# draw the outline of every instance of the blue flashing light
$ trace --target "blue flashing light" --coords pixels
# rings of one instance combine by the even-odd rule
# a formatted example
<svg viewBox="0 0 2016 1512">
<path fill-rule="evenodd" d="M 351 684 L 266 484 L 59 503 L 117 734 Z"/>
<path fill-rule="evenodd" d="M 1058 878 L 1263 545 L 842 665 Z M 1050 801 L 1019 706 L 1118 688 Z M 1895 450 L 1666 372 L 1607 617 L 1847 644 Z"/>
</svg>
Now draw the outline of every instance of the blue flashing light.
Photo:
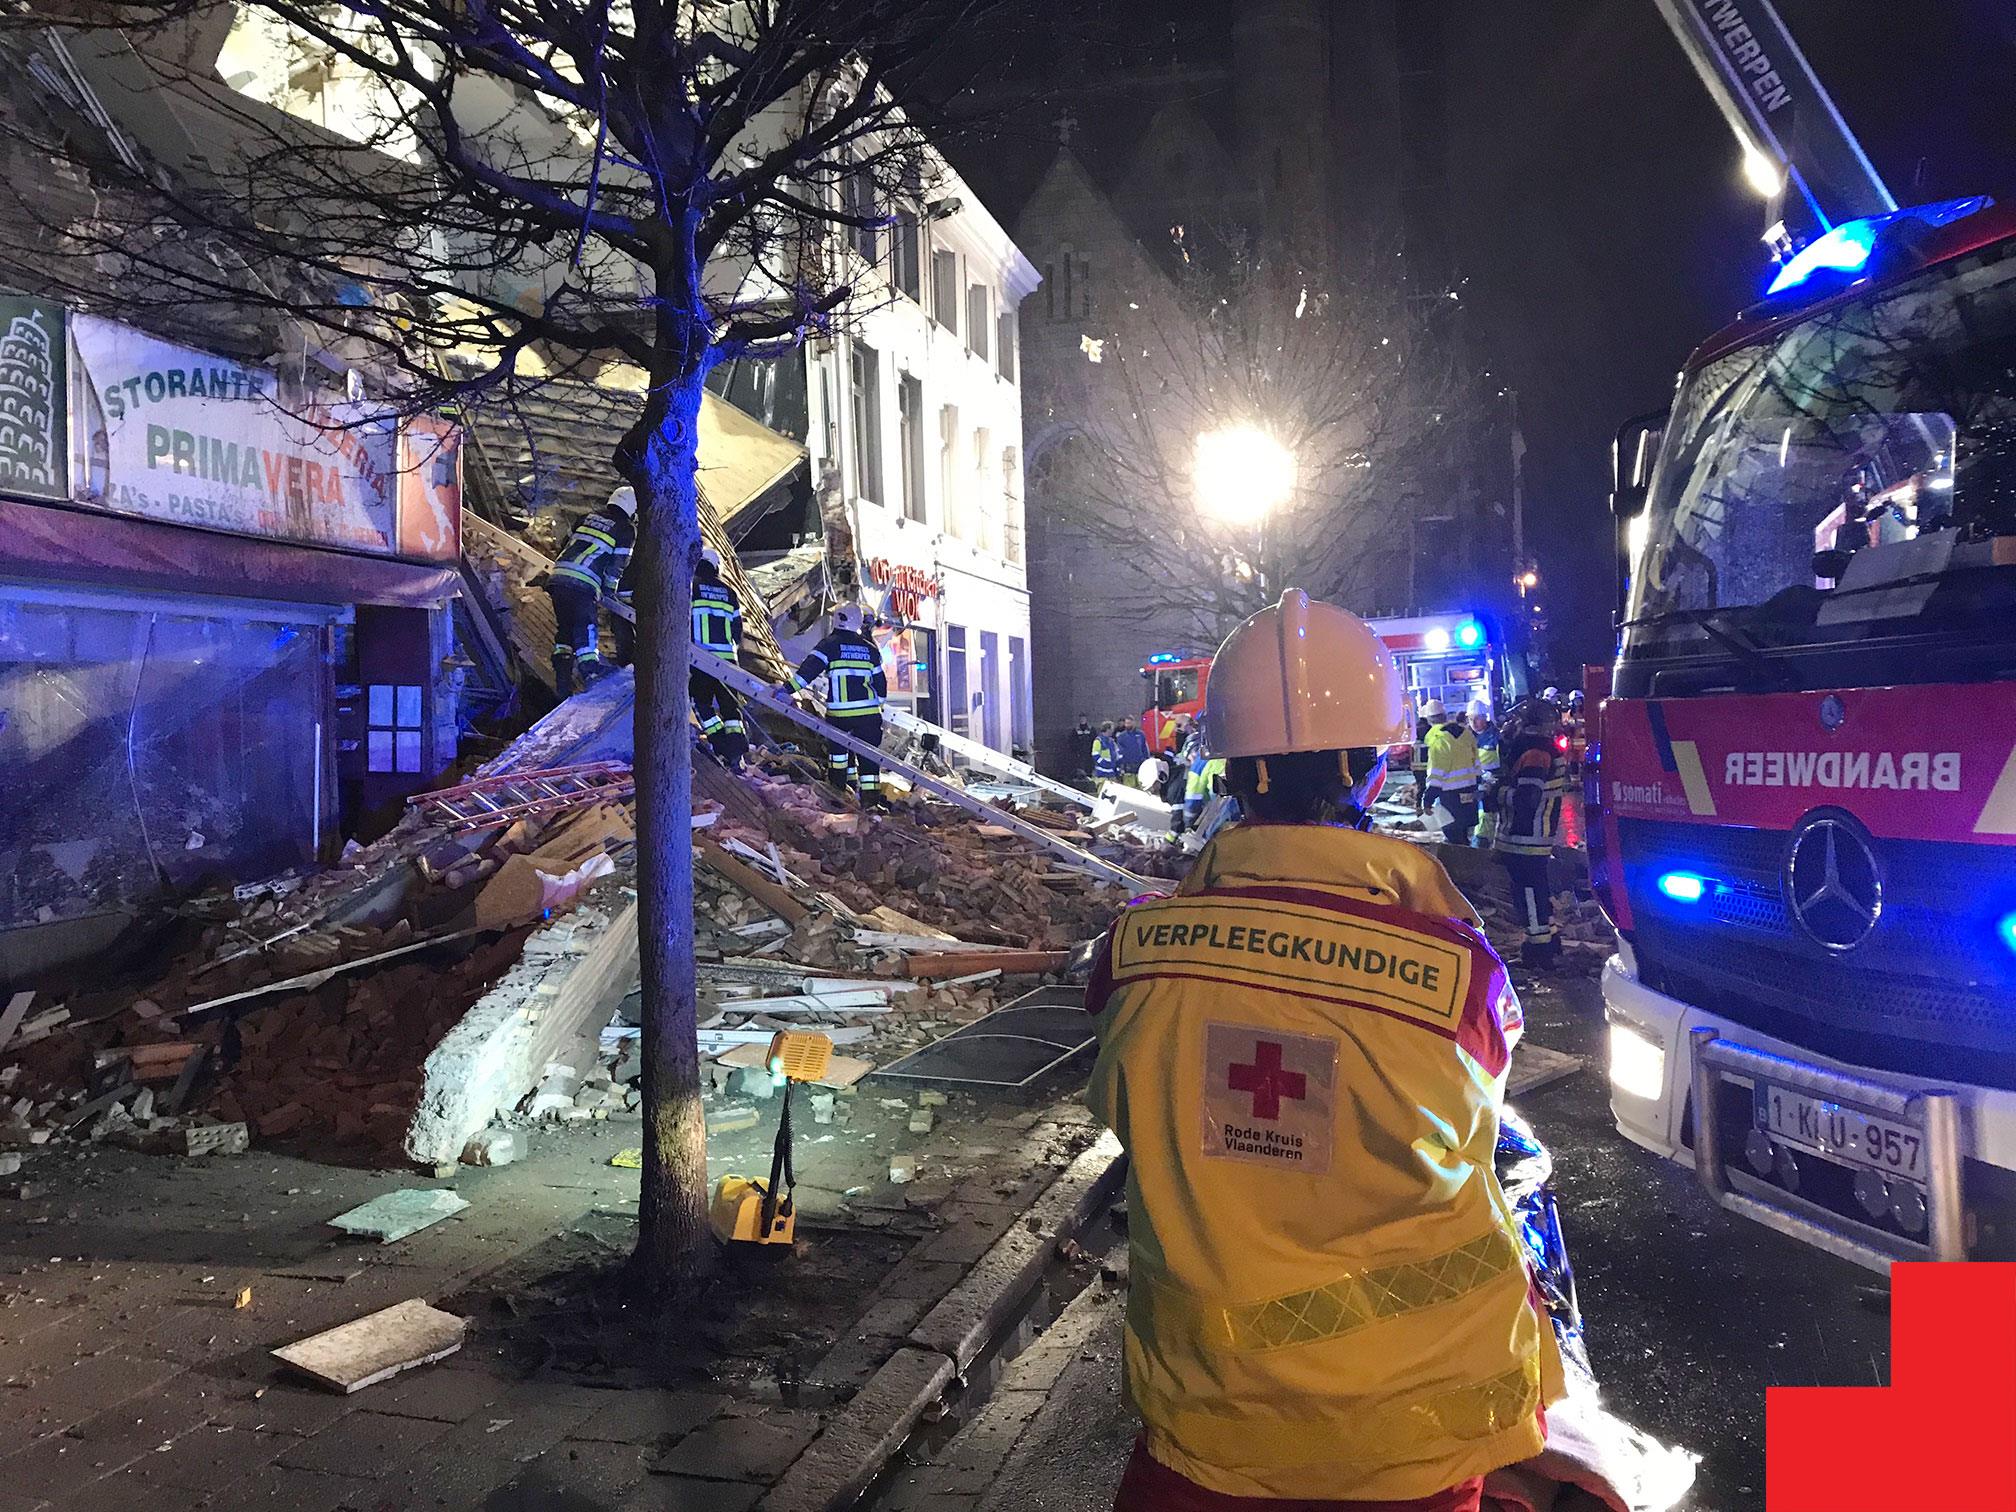
<svg viewBox="0 0 2016 1512">
<path fill-rule="evenodd" d="M 1475 620 L 1466 620 L 1457 627 L 1454 634 L 1456 644 L 1465 649 L 1474 649 L 1483 642 L 1483 632 L 1481 627 Z"/>
<path fill-rule="evenodd" d="M 2001 918 L 1998 923 L 1997 931 L 2002 943 L 2013 952 L 2016 952 L 2016 911 L 2012 911 Z"/>
<path fill-rule="evenodd" d="M 1872 217 L 1843 222 L 1808 244 L 1783 265 L 1766 289 L 1766 297 L 1777 295 L 1826 274 L 1859 275 L 1867 266 L 1884 231 L 1896 223 L 1909 220 L 1937 228 L 1968 217 L 1994 204 L 1989 196 L 1973 196 L 1912 207 Z"/>
<path fill-rule="evenodd" d="M 1163 665 L 1173 663 L 1180 659 L 1178 653 L 1154 653 L 1148 659 L 1150 665 Z"/>
<path fill-rule="evenodd" d="M 1692 904 L 1700 901 L 1708 891 L 1708 879 L 1694 873 L 1682 871 L 1663 873 L 1657 881 L 1658 890 L 1668 898 L 1678 902 Z"/>
<path fill-rule="evenodd" d="M 1843 222 L 1809 244 L 1783 265 L 1766 290 L 1767 297 L 1798 286 L 1825 272 L 1852 274 L 1861 272 L 1873 254 L 1877 233 L 1875 218 Z"/>
</svg>

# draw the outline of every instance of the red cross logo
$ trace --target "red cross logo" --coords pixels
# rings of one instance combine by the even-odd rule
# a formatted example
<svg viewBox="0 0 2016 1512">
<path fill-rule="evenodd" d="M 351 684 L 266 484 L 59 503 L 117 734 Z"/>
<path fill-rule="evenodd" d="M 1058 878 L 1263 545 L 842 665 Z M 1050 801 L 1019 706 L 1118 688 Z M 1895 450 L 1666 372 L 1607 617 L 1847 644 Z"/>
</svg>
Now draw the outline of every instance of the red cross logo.
<svg viewBox="0 0 2016 1512">
<path fill-rule="evenodd" d="M 1253 1064 L 1234 1064 L 1228 1067 L 1228 1085 L 1231 1090 L 1250 1093 L 1253 1099 L 1252 1117 L 1260 1120 L 1278 1121 L 1281 1111 L 1281 1098 L 1305 1100 L 1307 1096 L 1306 1078 L 1302 1073 L 1285 1070 L 1283 1066 L 1283 1047 L 1279 1042 L 1256 1041 Z"/>
</svg>

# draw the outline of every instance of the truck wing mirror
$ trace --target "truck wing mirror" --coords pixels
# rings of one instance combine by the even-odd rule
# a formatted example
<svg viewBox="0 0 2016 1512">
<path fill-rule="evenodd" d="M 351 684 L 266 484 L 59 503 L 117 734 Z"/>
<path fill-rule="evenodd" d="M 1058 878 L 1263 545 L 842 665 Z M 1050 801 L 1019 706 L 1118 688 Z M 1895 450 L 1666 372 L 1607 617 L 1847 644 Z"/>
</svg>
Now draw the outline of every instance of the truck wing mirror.
<svg viewBox="0 0 2016 1512">
<path fill-rule="evenodd" d="M 1613 442 L 1610 506 L 1613 516 L 1621 522 L 1636 518 L 1646 507 L 1654 468 L 1667 418 L 1665 410 L 1632 418 L 1620 427 Z"/>
</svg>

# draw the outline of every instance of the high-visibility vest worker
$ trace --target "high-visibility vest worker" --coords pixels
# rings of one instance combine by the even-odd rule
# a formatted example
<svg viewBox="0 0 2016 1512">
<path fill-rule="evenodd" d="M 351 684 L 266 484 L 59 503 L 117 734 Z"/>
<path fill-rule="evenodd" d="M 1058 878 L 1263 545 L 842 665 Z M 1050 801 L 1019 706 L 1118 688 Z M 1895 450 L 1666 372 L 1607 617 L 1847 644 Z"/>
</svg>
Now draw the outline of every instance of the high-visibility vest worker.
<svg viewBox="0 0 2016 1512">
<path fill-rule="evenodd" d="M 1107 721 L 1101 725 L 1099 734 L 1093 742 L 1094 776 L 1103 781 L 1117 781 L 1121 771 L 1121 753 L 1113 722 Z"/>
<path fill-rule="evenodd" d="M 1361 829 L 1384 776 L 1386 748 L 1409 734 L 1404 691 L 1389 652 L 1357 617 L 1293 591 L 1234 630 L 1213 662 L 1206 730 L 1247 818 L 1209 842 L 1176 895 L 1130 908 L 1109 933 L 1087 997 L 1101 1045 L 1089 1097 L 1129 1151 L 1131 1282 L 1125 1338 L 1126 1388 L 1145 1425 L 1115 1508 L 1248 1508 L 1244 1499 L 1475 1509 L 1483 1475 L 1543 1448 L 1543 1408 L 1563 1391 L 1552 1327 L 1536 1306 L 1520 1241 L 1492 1166 L 1507 1064 L 1523 1020 L 1505 973 L 1461 895 L 1430 853 Z"/>
<path fill-rule="evenodd" d="M 547 577 L 546 588 L 553 607 L 556 631 L 552 663 L 557 694 L 564 699 L 576 691 L 577 682 L 592 682 L 606 670 L 601 660 L 598 615 L 603 599 L 619 599 L 623 578 L 629 567 L 635 538 L 636 495 L 628 485 L 617 487 L 603 506 L 585 516 L 573 529 Z"/>
<path fill-rule="evenodd" d="M 831 618 L 832 628 L 795 670 L 787 694 L 808 691 L 815 681 L 823 682 L 824 710 L 826 720 L 861 742 L 878 748 L 883 734 L 883 704 L 889 689 L 879 647 L 865 632 L 866 614 L 857 604 L 837 607 Z M 880 804 L 879 763 L 834 744 L 829 755 L 829 775 L 840 788 L 852 788 L 866 805 Z"/>
<path fill-rule="evenodd" d="M 1557 962 L 1562 949 L 1553 916 L 1550 861 L 1561 834 L 1562 811 L 1569 785 L 1566 762 L 1556 740 L 1560 715 L 1555 706 L 1539 700 L 1525 700 L 1513 710 L 1504 739 L 1503 765 L 1494 794 L 1495 822 L 1493 846 L 1511 881 L 1513 901 L 1522 926 L 1521 962 L 1538 967 Z"/>
<path fill-rule="evenodd" d="M 704 650 L 731 664 L 738 663 L 742 621 L 738 596 L 720 579 L 721 556 L 713 547 L 705 547 L 693 579 L 691 595 L 691 628 L 693 641 Z M 703 662 L 696 659 L 689 674 L 689 693 L 703 737 L 712 753 L 731 770 L 739 769 L 747 748 L 747 735 L 739 699 L 723 682 L 709 675 Z"/>
<path fill-rule="evenodd" d="M 1481 773 L 1479 748 L 1475 734 L 1458 718 L 1450 717 L 1432 727 L 1426 735 L 1428 788 L 1448 793 L 1459 793 L 1474 790 L 1478 785 Z"/>
</svg>

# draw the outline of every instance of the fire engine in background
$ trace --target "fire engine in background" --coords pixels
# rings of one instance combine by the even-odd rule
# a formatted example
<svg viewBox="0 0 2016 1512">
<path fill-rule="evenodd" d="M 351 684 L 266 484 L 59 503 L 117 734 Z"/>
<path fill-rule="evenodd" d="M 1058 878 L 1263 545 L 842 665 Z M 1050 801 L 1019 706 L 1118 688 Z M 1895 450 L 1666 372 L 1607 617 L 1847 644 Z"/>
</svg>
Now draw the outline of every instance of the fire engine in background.
<svg viewBox="0 0 2016 1512">
<path fill-rule="evenodd" d="M 1779 268 L 1764 303 L 1692 356 L 1668 416 L 1634 422 L 1619 432 L 1615 499 L 1629 584 L 1618 657 L 1589 762 L 1591 877 L 1622 939 L 1604 974 L 1613 1115 L 1623 1133 L 1654 1151 L 1691 1161 L 1722 1205 L 1877 1269 L 1898 1258 L 2016 1259 L 2016 361 L 2016 212 L 1976 198 L 1838 223 Z"/>
<path fill-rule="evenodd" d="M 1450 709 L 1462 709 L 1480 697 L 1497 710 L 1518 693 L 1487 621 L 1478 615 L 1453 613 L 1366 620 L 1396 657 L 1412 707 L 1418 710 L 1428 699 L 1439 699 Z M 1160 732 L 1172 716 L 1201 715 L 1212 654 L 1189 651 L 1167 651 L 1150 656 L 1140 672 L 1149 685 L 1149 700 L 1140 722 L 1151 751 L 1159 753 L 1165 748 Z"/>
</svg>

